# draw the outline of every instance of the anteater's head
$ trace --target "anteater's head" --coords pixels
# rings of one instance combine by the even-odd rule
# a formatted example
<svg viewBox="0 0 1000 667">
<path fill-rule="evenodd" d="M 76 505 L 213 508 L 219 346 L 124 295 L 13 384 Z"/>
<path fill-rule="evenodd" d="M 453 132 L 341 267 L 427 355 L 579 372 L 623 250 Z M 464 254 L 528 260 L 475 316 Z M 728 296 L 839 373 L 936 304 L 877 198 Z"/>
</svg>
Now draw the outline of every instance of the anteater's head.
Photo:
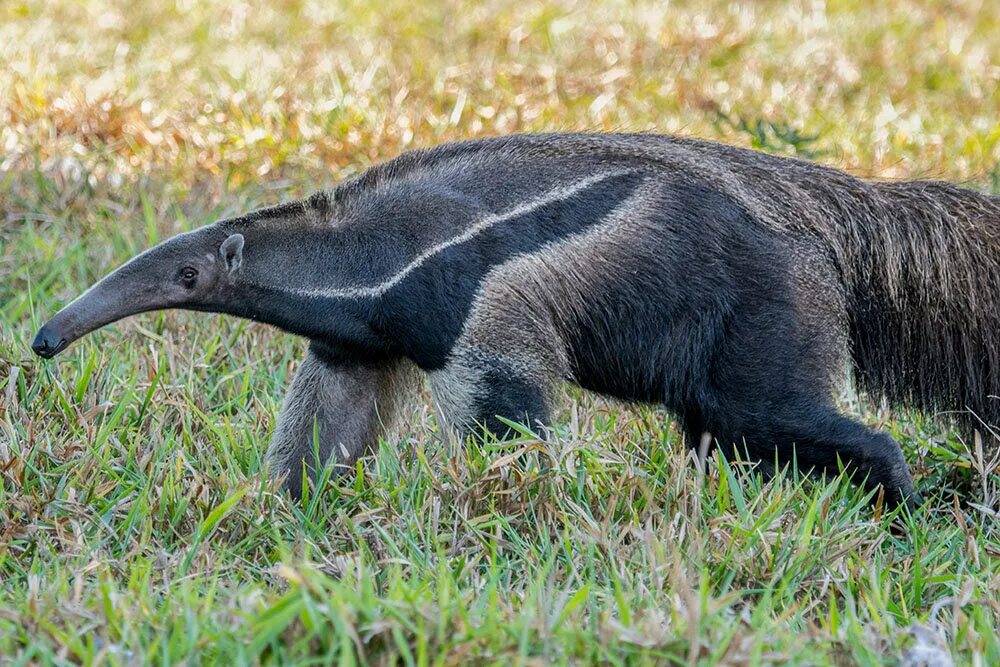
<svg viewBox="0 0 1000 667">
<path fill-rule="evenodd" d="M 229 232 L 223 227 L 215 225 L 174 237 L 139 255 L 108 275 L 59 312 L 39 330 L 31 347 L 40 357 L 51 358 L 66 348 L 70 343 L 92 331 L 130 315 L 148 311 L 173 308 L 209 311 L 219 310 L 225 302 L 235 275 L 241 265 L 244 240 L 242 234 Z"/>
</svg>

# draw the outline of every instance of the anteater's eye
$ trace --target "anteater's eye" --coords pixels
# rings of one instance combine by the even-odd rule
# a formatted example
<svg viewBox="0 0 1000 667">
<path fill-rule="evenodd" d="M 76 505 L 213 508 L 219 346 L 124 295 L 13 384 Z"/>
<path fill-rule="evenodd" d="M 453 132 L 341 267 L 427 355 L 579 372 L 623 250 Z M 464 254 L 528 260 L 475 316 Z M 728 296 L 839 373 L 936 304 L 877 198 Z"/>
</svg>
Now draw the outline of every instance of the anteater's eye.
<svg viewBox="0 0 1000 667">
<path fill-rule="evenodd" d="M 180 271 L 179 277 L 180 281 L 185 287 L 190 288 L 194 286 L 199 272 L 194 267 L 186 267 Z"/>
</svg>

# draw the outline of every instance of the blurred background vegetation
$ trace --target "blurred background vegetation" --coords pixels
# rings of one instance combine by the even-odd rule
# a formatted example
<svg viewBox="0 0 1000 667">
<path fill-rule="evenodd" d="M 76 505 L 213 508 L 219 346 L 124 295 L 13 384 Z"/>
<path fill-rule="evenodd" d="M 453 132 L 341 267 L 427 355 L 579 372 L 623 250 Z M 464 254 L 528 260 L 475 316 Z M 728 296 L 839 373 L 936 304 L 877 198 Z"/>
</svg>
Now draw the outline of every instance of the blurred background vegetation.
<svg viewBox="0 0 1000 667">
<path fill-rule="evenodd" d="M 866 407 L 864 418 L 902 441 L 930 506 L 903 537 L 849 485 L 736 479 L 724 464 L 698 475 L 665 414 L 573 394 L 566 398 L 564 440 L 455 450 L 448 448 L 427 410 L 414 415 L 411 434 L 381 448 L 363 476 L 327 485 L 300 507 L 265 492 L 258 476 L 269 427 L 303 344 L 262 326 L 202 315 L 168 313 L 136 317 L 78 343 L 55 364 L 39 364 L 26 347 L 39 322 L 109 269 L 155 241 L 230 214 L 330 185 L 404 149 L 499 133 L 548 130 L 650 131 L 698 136 L 819 161 L 874 178 L 932 177 L 1000 191 L 1000 4 L 994 0 L 578 1 L 220 1 L 2 0 L 0 18 L 0 663 L 280 662 L 316 659 L 374 662 L 604 662 L 906 664 L 907 650 L 936 648 L 968 664 L 1000 663 L 1000 482 L 966 445 L 922 418 Z"/>
<path fill-rule="evenodd" d="M 55 0 L 26 3 L 15 0 L 0 4 L 0 141 L 3 172 L 39 168 L 113 190 L 154 175 L 187 187 L 209 180 L 235 185 L 281 178 L 330 180 L 411 147 L 488 134 L 544 130 L 631 130 L 687 134 L 791 152 L 807 145 L 827 162 L 873 177 L 945 176 L 960 180 L 989 178 L 1000 158 L 1000 6 L 990 0 L 865 2 L 858 0 L 782 2 L 518 2 L 450 0 L 439 2 L 110 2 Z"/>
</svg>

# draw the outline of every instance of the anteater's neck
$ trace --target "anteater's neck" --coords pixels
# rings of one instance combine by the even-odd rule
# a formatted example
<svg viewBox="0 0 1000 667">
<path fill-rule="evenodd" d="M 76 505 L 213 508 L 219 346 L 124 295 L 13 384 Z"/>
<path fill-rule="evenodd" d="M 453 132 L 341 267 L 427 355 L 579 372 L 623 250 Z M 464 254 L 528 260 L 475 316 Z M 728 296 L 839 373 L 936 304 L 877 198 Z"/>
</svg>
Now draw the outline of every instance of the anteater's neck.
<svg viewBox="0 0 1000 667">
<path fill-rule="evenodd" d="M 371 325 L 373 303 L 371 299 L 346 298 L 328 295 L 324 291 L 332 285 L 340 285 L 346 281 L 362 279 L 373 269 L 365 264 L 363 254 L 348 235 L 331 227 L 251 224 L 239 230 L 246 239 L 242 263 L 221 311 L 270 324 L 354 356 L 384 356 L 387 351 L 385 343 L 373 332 Z"/>
</svg>

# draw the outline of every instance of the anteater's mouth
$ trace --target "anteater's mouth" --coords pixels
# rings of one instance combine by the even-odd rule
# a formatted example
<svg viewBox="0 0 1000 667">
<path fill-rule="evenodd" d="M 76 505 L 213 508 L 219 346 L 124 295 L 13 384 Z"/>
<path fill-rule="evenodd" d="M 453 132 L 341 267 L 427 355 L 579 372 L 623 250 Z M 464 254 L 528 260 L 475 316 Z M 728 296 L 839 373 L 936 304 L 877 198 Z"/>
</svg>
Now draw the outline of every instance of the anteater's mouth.
<svg viewBox="0 0 1000 667">
<path fill-rule="evenodd" d="M 45 325 L 39 331 L 32 344 L 32 350 L 39 356 L 46 359 L 50 359 L 62 351 L 69 345 L 69 341 L 64 337 L 53 331 L 48 331 Z"/>
</svg>

